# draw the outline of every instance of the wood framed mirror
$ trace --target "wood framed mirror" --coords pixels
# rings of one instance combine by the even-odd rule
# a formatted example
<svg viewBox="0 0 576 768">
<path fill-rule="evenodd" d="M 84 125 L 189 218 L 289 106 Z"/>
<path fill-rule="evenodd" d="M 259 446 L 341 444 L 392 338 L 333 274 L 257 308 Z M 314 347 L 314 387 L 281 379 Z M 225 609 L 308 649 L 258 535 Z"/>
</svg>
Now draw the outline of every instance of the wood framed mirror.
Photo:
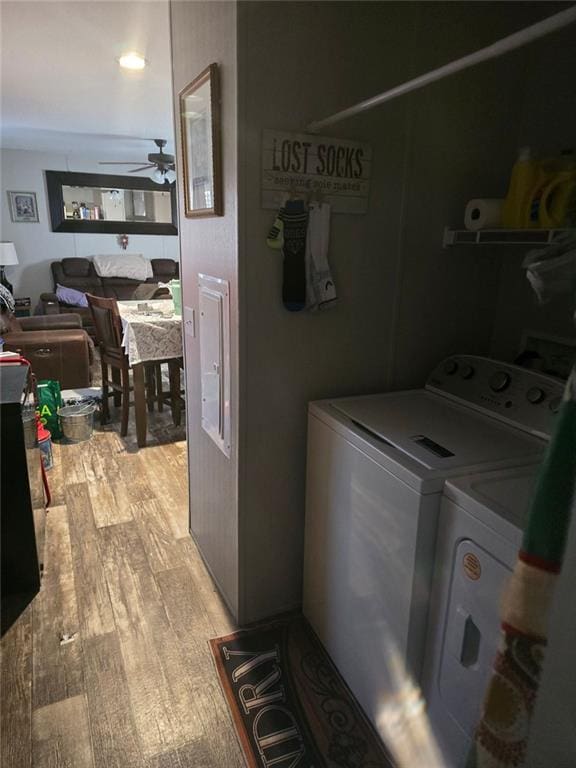
<svg viewBox="0 0 576 768">
<path fill-rule="evenodd" d="M 52 171 L 45 171 L 52 229 L 56 232 L 119 234 L 178 235 L 177 222 L 176 189 L 174 184 L 156 184 L 150 178 L 99 174 Z"/>
<path fill-rule="evenodd" d="M 185 215 L 189 218 L 223 215 L 223 201 L 221 155 L 221 127 L 219 73 L 218 64 L 211 64 L 179 94 L 180 109 Z"/>
</svg>

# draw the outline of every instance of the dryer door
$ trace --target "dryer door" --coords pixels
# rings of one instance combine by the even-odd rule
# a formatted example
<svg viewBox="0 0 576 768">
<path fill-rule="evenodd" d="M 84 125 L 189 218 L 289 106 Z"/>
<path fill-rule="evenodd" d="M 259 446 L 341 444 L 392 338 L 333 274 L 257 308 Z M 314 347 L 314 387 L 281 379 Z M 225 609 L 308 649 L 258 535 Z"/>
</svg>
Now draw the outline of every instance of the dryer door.
<svg viewBox="0 0 576 768">
<path fill-rule="evenodd" d="M 447 711 L 467 734 L 471 736 L 478 721 L 481 706 L 495 656 L 500 634 L 499 610 L 502 591 L 511 572 L 509 568 L 473 542 L 465 539 L 456 548 L 453 560 L 449 603 L 445 619 L 446 625 L 440 670 L 439 689 Z"/>
</svg>

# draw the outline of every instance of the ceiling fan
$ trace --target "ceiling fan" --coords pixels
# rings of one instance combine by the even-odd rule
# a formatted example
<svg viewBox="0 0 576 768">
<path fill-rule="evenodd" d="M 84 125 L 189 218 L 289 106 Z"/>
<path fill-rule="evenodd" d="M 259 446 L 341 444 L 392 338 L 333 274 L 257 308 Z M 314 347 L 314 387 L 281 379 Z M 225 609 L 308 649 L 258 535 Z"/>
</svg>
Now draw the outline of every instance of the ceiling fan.
<svg viewBox="0 0 576 768">
<path fill-rule="evenodd" d="M 158 184 L 171 183 L 176 179 L 175 168 L 175 159 L 173 155 L 163 152 L 163 148 L 168 142 L 163 139 L 153 139 L 160 152 L 149 153 L 147 157 L 148 161 L 144 166 L 137 162 L 127 161 L 100 161 L 100 165 L 137 165 L 140 167 L 129 170 L 128 173 L 134 173 L 151 168 L 156 169 L 150 178 Z"/>
</svg>

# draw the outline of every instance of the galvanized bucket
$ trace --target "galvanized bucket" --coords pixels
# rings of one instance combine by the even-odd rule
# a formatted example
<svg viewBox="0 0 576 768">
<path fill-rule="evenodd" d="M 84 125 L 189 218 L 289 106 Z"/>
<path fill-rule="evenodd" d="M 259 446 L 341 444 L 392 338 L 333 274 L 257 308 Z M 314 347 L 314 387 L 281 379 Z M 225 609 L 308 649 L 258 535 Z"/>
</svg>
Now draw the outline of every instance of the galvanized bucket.
<svg viewBox="0 0 576 768">
<path fill-rule="evenodd" d="M 58 412 L 64 437 L 71 442 L 80 442 L 88 440 L 92 435 L 93 429 L 94 413 L 97 407 L 91 403 L 90 404 L 70 405 L 59 408 Z"/>
</svg>

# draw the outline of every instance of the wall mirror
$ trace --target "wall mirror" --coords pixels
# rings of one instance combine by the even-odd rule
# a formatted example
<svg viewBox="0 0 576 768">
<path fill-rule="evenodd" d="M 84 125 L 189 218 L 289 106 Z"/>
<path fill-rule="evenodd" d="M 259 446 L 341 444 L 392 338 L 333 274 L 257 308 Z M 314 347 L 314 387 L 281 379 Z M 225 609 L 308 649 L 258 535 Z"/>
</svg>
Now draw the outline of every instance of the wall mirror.
<svg viewBox="0 0 576 768">
<path fill-rule="evenodd" d="M 175 184 L 157 184 L 147 178 L 137 177 L 52 171 L 45 171 L 52 228 L 56 232 L 73 232 L 125 234 L 177 235 L 176 215 Z"/>
<path fill-rule="evenodd" d="M 181 139 L 182 145 L 185 217 L 218 216 L 223 214 L 223 205 L 221 167 L 220 126 L 220 99 L 218 69 L 217 64 L 212 64 L 205 70 L 180 93 Z"/>
</svg>

